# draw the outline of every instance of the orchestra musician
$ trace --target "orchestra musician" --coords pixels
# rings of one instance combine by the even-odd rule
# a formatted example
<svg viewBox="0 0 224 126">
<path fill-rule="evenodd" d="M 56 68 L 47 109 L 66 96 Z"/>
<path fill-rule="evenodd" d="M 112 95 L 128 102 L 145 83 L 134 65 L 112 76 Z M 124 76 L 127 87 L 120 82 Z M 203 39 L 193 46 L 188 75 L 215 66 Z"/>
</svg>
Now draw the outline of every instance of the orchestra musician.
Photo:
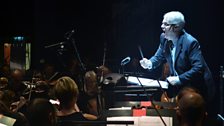
<svg viewBox="0 0 224 126">
<path fill-rule="evenodd" d="M 58 100 L 59 100 L 60 104 L 60 108 L 57 113 L 58 120 L 59 122 L 68 121 L 79 121 L 96 120 L 97 118 L 97 117 L 91 114 L 87 113 L 83 113 L 76 109 L 75 105 L 77 104 L 77 101 L 79 93 L 78 87 L 75 81 L 71 78 L 67 76 L 64 76 L 58 79 L 54 88 L 55 95 Z"/>
</svg>

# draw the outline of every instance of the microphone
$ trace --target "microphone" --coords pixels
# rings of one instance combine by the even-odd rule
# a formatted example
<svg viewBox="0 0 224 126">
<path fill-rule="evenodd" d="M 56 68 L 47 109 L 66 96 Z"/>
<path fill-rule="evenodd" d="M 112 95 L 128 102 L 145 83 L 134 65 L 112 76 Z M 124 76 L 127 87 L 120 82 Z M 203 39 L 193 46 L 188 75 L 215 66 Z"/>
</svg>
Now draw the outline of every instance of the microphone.
<svg viewBox="0 0 224 126">
<path fill-rule="evenodd" d="M 72 29 L 72 30 L 66 33 L 65 32 L 65 37 L 68 41 L 75 32 L 75 29 Z"/>
<path fill-rule="evenodd" d="M 123 66 L 130 62 L 131 58 L 129 56 L 127 57 L 122 60 L 120 65 Z"/>
<path fill-rule="evenodd" d="M 47 49 L 48 48 L 61 46 L 62 45 L 66 43 L 64 42 L 61 42 L 57 43 L 45 46 L 43 47 Z"/>
</svg>

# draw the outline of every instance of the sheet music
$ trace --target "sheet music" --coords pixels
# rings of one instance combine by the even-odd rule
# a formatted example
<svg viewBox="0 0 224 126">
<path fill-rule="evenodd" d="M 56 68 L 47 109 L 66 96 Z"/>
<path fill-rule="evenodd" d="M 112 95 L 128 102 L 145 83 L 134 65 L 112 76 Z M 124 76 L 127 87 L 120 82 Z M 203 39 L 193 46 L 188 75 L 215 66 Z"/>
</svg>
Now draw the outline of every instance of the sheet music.
<svg viewBox="0 0 224 126">
<path fill-rule="evenodd" d="M 143 84 L 141 85 L 152 87 L 160 87 L 157 81 L 157 80 L 145 78 L 139 77 L 138 78 L 134 76 L 130 76 L 126 77 L 126 79 L 128 83 L 132 83 L 135 84 L 140 85 L 139 81 Z M 159 81 L 161 85 L 162 88 L 164 89 L 168 89 L 168 83 L 165 81 Z"/>
<path fill-rule="evenodd" d="M 131 110 L 133 108 L 131 107 L 119 107 L 115 108 L 109 108 L 109 110 Z"/>
<path fill-rule="evenodd" d="M 16 119 L 6 116 L 2 115 L 1 113 L 0 115 L 0 126 L 13 126 L 16 121 Z"/>
<path fill-rule="evenodd" d="M 131 125 L 127 125 L 129 126 L 164 126 L 164 125 L 161 119 L 157 116 L 147 116 L 135 117 L 125 116 L 121 116 L 119 117 L 109 117 L 108 116 L 107 121 L 134 121 L 134 125 L 129 124 Z M 171 117 L 162 117 L 165 122 L 167 126 L 173 126 L 173 118 Z M 119 125 L 109 124 L 106 126 L 126 126 L 125 124 Z"/>
</svg>

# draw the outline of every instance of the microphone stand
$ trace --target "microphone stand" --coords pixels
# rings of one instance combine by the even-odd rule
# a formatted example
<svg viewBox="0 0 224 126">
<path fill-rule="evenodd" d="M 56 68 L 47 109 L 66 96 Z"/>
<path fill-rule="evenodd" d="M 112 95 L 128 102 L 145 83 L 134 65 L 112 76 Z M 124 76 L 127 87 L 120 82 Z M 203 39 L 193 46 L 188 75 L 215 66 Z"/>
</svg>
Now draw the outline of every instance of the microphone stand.
<svg viewBox="0 0 224 126">
<path fill-rule="evenodd" d="M 124 65 L 123 64 L 119 65 L 121 66 L 121 70 L 120 73 L 123 74 L 124 74 Z"/>
<path fill-rule="evenodd" d="M 157 79 L 157 81 L 159 85 L 160 89 L 164 95 L 168 102 L 170 102 L 170 99 L 167 95 L 167 94 L 163 89 L 160 82 L 159 83 L 159 79 Z"/>
<path fill-rule="evenodd" d="M 85 73 L 86 69 L 83 64 L 79 54 L 78 51 L 75 41 L 72 37 L 72 36 L 75 32 L 77 30 L 72 29 L 72 30 L 66 33 L 65 33 L 64 37 L 69 41 L 70 39 L 72 42 L 72 44 L 75 50 L 75 55 L 76 53 L 79 63 L 80 61 L 81 68 L 83 73 Z"/>
<path fill-rule="evenodd" d="M 86 69 L 84 66 L 79 54 L 77 48 L 76 44 L 74 39 L 73 38 L 71 39 L 74 49 L 75 49 L 75 53 L 77 56 L 79 63 L 80 61 L 81 68 L 83 73 L 85 73 Z"/>
<path fill-rule="evenodd" d="M 75 39 L 72 37 L 76 30 L 75 31 L 74 29 L 70 31 L 65 33 L 64 37 L 68 40 L 66 41 L 71 41 L 75 51 L 76 56 L 80 64 L 81 68 L 81 75 L 82 73 L 81 79 L 78 75 L 78 80 L 80 83 L 82 87 L 81 88 L 82 91 L 84 87 L 83 83 L 84 85 L 84 78 L 83 78 L 86 71 L 86 70 L 85 66 L 84 66 L 79 54 L 76 44 Z"/>
<path fill-rule="evenodd" d="M 71 39 L 73 46 L 75 50 L 75 53 L 81 66 L 82 74 L 85 74 L 86 70 L 86 68 L 85 68 L 78 52 L 78 50 L 74 39 L 72 38 L 71 37 L 74 32 L 74 30 L 72 30 L 69 35 L 65 38 L 68 40 L 70 40 Z M 101 87 L 100 89 L 99 85 L 97 85 L 98 90 L 97 97 L 97 111 L 99 115 L 100 113 L 102 108 L 101 99 L 100 94 L 101 96 Z M 105 59 L 106 47 L 105 49 L 104 47 L 104 54 L 103 61 L 103 65 L 104 67 Z M 102 75 L 100 76 L 103 76 L 103 72 L 102 70 Z"/>
<path fill-rule="evenodd" d="M 102 69 L 100 77 L 98 78 L 97 89 L 98 87 L 97 100 L 97 110 L 98 114 L 101 114 L 101 110 L 103 109 L 104 103 L 102 106 L 103 101 L 102 96 L 102 88 L 100 83 L 102 83 L 104 78 L 104 70 Z M 102 65 L 104 68 L 105 64 L 106 54 L 107 48 L 106 47 L 106 43 L 104 43 L 104 49 L 103 60 Z"/>
<path fill-rule="evenodd" d="M 224 101 L 223 96 L 223 81 L 224 75 L 223 66 L 220 66 L 220 113 L 223 114 L 223 99 Z"/>
</svg>

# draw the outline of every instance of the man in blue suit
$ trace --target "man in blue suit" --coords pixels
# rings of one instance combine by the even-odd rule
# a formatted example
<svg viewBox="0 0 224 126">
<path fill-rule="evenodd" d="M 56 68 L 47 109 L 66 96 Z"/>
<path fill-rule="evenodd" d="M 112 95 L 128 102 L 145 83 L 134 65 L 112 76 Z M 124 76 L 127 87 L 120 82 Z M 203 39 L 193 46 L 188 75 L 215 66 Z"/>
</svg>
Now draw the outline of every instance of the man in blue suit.
<svg viewBox="0 0 224 126">
<path fill-rule="evenodd" d="M 159 47 L 154 55 L 150 59 L 144 58 L 140 61 L 141 66 L 145 69 L 153 70 L 159 66 L 164 63 L 168 63 L 170 72 L 170 75 L 166 79 L 169 83 L 167 92 L 169 97 L 175 97 L 182 88 L 186 86 L 189 86 L 197 89 L 206 100 L 211 100 L 214 95 L 214 84 L 213 80 L 212 75 L 202 55 L 201 49 L 198 41 L 191 35 L 187 33 L 184 29 L 185 21 L 184 16 L 181 12 L 177 11 L 171 11 L 164 15 L 161 27 L 163 31 L 160 37 L 160 43 Z"/>
</svg>

